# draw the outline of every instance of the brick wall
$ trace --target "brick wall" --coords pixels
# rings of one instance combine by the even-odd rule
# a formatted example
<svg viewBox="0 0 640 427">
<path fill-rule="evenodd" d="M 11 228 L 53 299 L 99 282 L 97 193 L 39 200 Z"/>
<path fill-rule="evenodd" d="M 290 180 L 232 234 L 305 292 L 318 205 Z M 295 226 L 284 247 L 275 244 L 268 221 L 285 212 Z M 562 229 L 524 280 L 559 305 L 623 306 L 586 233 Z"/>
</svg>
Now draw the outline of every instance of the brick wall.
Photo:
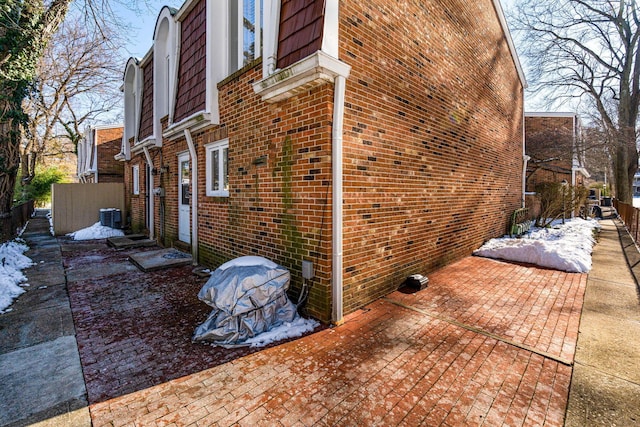
<svg viewBox="0 0 640 427">
<path fill-rule="evenodd" d="M 146 162 L 142 153 L 132 157 L 131 161 L 127 162 L 124 168 L 125 197 L 129 202 L 126 208 L 130 226 L 132 231 L 136 233 L 147 232 L 146 223 L 146 201 L 145 197 L 149 189 L 146 188 Z M 133 195 L 133 166 L 138 166 L 139 170 L 139 195 Z"/>
<path fill-rule="evenodd" d="M 465 256 L 488 239 L 504 234 L 510 213 L 520 206 L 522 174 L 522 88 L 491 0 L 472 2 L 454 1 L 403 5 L 376 0 L 367 2 L 345 1 L 340 2 L 340 58 L 353 67 L 347 83 L 344 140 L 344 267 L 345 314 L 397 288 L 409 273 L 425 273 Z M 328 321 L 331 311 L 331 143 L 334 86 L 326 84 L 276 104 L 265 104 L 252 90 L 251 84 L 261 78 L 261 61 L 256 61 L 218 84 L 221 125 L 192 135 L 197 150 L 199 174 L 199 263 L 214 268 L 232 257 L 254 254 L 269 258 L 292 270 L 293 295 L 301 287 L 301 260 L 313 261 L 315 268 L 308 307 L 312 315 Z M 171 141 L 164 140 L 156 167 L 167 166 L 158 183 L 167 189 L 164 207 L 156 203 L 156 233 L 163 236 L 167 247 L 178 238 L 178 153 L 188 151 L 184 137 Z M 228 137 L 230 197 L 206 197 L 205 145 Z"/>
<path fill-rule="evenodd" d="M 340 57 L 353 67 L 347 83 L 344 142 L 344 306 L 347 313 L 397 288 L 410 273 L 425 273 L 468 255 L 486 240 L 504 234 L 510 213 L 520 206 L 522 170 L 522 114 L 523 90 L 491 0 L 472 1 L 405 2 L 401 8 L 396 3 L 379 0 L 368 1 L 342 1 L 340 15 Z"/>
<path fill-rule="evenodd" d="M 531 158 L 528 163 L 527 170 L 526 191 L 534 192 L 536 184 L 547 182 L 560 182 L 564 179 L 571 183 L 572 177 L 573 154 L 574 140 L 574 116 L 565 117 L 549 116 L 525 116 L 525 126 L 526 152 Z"/>
<path fill-rule="evenodd" d="M 123 129 L 122 127 L 107 129 L 96 129 L 97 161 L 98 179 L 100 183 L 117 182 L 123 182 L 124 178 L 124 164 L 113 157 L 120 152 L 122 143 Z"/>
<path fill-rule="evenodd" d="M 316 268 L 309 304 L 311 314 L 325 320 L 329 318 L 331 207 L 330 179 L 331 173 L 330 155 L 333 88 L 329 84 L 289 101 L 274 105 L 265 104 L 254 94 L 251 83 L 261 77 L 261 62 L 257 61 L 219 85 L 221 121 L 222 125 L 192 135 L 198 153 L 199 181 L 199 263 L 213 268 L 230 259 L 240 256 L 253 254 L 267 257 L 290 269 L 292 273 L 292 294 L 296 295 L 302 284 L 301 260 L 312 260 Z M 170 172 L 161 176 L 167 193 L 164 219 L 165 245 L 170 247 L 178 238 L 178 153 L 188 151 L 184 137 L 172 141 L 164 141 L 162 151 L 163 165 L 168 166 Z M 206 183 L 205 144 L 229 138 L 229 167 L 230 197 L 208 197 L 205 193 Z"/>
</svg>

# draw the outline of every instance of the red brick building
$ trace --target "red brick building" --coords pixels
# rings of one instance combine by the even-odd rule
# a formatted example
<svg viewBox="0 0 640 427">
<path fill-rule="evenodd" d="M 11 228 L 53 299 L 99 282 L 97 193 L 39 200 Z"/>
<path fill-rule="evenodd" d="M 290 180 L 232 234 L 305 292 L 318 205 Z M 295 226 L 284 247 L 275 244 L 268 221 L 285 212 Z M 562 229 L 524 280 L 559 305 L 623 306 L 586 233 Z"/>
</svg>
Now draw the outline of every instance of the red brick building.
<svg viewBox="0 0 640 427">
<path fill-rule="evenodd" d="M 146 231 L 165 245 L 187 247 L 199 263 L 214 268 L 233 257 L 256 253 L 291 269 L 293 292 L 302 287 L 301 261 L 312 261 L 314 270 L 308 305 L 309 312 L 320 319 L 338 322 L 347 314 L 395 289 L 412 273 L 424 274 L 465 256 L 488 239 L 504 234 L 510 213 L 522 205 L 523 147 L 523 77 L 498 0 L 415 2 L 399 5 L 388 1 L 289 0 L 237 1 L 188 0 L 179 10 L 164 8 L 159 15 L 151 51 L 141 60 L 130 59 L 124 72 L 125 128 L 120 159 L 125 161 L 125 175 L 132 228 Z"/>
<path fill-rule="evenodd" d="M 124 167 L 122 163 L 113 158 L 121 151 L 123 132 L 123 125 L 107 125 L 105 126 L 97 126 L 88 128 L 84 136 L 77 146 L 77 175 L 79 182 L 96 183 L 122 183 L 124 180 Z"/>
<path fill-rule="evenodd" d="M 582 144 L 582 130 L 579 116 L 574 113 L 526 112 L 525 117 L 525 127 L 526 153 L 529 157 L 527 164 L 526 192 L 534 192 L 536 184 L 546 182 L 561 182 L 565 180 L 572 186 L 587 186 L 589 175 L 584 166 L 584 154 Z"/>
</svg>

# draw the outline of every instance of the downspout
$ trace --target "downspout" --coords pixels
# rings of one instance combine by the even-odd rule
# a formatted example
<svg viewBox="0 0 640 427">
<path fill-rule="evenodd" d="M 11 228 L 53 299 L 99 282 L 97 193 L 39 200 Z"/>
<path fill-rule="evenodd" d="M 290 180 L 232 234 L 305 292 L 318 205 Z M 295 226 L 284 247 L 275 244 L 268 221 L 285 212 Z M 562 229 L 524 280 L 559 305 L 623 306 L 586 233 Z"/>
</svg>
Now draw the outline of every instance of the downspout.
<svg viewBox="0 0 640 427">
<path fill-rule="evenodd" d="M 334 104 L 332 138 L 332 217 L 332 251 L 333 255 L 332 300 L 332 322 L 337 325 L 343 323 L 343 185 L 343 127 L 346 80 L 344 76 L 339 75 L 335 77 L 334 92 Z"/>
<path fill-rule="evenodd" d="M 143 149 L 147 163 L 151 167 L 148 169 L 152 172 L 149 178 L 150 188 L 145 189 L 149 195 L 148 199 L 149 201 L 149 210 L 150 214 L 149 223 L 149 239 L 153 240 L 155 237 L 155 228 L 154 219 L 155 215 L 153 190 L 154 184 L 153 172 L 154 168 L 153 161 L 151 157 L 149 152 L 148 147 L 144 146 Z"/>
<path fill-rule="evenodd" d="M 525 113 L 523 108 L 522 119 L 522 140 L 523 166 L 522 189 L 522 208 L 526 208 L 526 178 L 528 161 L 532 158 L 526 154 L 526 142 L 525 119 Z"/>
<path fill-rule="evenodd" d="M 188 147 L 191 159 L 191 164 L 192 170 L 191 174 L 192 190 L 191 199 L 192 203 L 191 212 L 191 220 L 192 224 L 191 229 L 191 245 L 192 261 L 193 265 L 198 265 L 198 166 L 196 152 L 191 133 L 189 129 L 185 129 L 184 132 Z"/>
</svg>

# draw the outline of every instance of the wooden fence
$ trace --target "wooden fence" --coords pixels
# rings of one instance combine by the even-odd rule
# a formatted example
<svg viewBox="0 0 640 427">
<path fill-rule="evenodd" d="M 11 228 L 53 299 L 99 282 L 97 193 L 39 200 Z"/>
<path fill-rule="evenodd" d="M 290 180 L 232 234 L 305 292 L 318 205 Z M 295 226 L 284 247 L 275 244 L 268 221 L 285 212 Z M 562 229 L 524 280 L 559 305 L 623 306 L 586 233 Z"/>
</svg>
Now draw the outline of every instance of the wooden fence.
<svg viewBox="0 0 640 427">
<path fill-rule="evenodd" d="M 34 200 L 30 200 L 21 204 L 14 206 L 11 211 L 11 215 L 6 217 L 0 218 L 0 243 L 3 243 L 16 237 L 18 232 L 26 223 L 32 215 L 34 211 Z"/>
<path fill-rule="evenodd" d="M 59 236 L 91 226 L 100 220 L 100 208 L 115 208 L 121 210 L 123 221 L 126 217 L 125 210 L 124 183 L 76 183 L 72 184 L 52 184 L 52 214 L 54 233 Z"/>
<path fill-rule="evenodd" d="M 620 202 L 614 199 L 613 201 L 613 205 L 617 211 L 620 217 L 625 224 L 630 234 L 636 243 L 638 242 L 638 238 L 640 234 L 640 209 L 628 204 Z"/>
</svg>

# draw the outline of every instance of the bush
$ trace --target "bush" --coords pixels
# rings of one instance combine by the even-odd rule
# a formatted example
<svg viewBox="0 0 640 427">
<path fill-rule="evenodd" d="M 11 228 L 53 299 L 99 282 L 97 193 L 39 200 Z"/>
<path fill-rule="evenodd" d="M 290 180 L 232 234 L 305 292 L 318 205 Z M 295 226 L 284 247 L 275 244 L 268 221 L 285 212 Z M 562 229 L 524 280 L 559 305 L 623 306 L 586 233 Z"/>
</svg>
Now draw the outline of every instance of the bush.
<svg viewBox="0 0 640 427">
<path fill-rule="evenodd" d="M 36 207 L 44 207 L 49 205 L 51 201 L 51 184 L 60 183 L 65 180 L 65 173 L 59 168 L 55 166 L 45 168 L 37 168 L 33 179 L 26 185 L 21 185 L 21 183 L 17 183 L 16 188 L 16 195 L 20 195 L 19 202 L 34 199 Z"/>
<path fill-rule="evenodd" d="M 555 220 L 562 218 L 570 218 L 572 212 L 580 211 L 580 208 L 586 206 L 588 191 L 585 187 L 579 186 L 577 187 L 568 185 L 564 186 L 560 183 L 552 182 L 539 183 L 535 188 L 536 196 L 540 203 L 540 214 L 536 221 L 536 226 L 541 227 L 547 227 Z"/>
</svg>

